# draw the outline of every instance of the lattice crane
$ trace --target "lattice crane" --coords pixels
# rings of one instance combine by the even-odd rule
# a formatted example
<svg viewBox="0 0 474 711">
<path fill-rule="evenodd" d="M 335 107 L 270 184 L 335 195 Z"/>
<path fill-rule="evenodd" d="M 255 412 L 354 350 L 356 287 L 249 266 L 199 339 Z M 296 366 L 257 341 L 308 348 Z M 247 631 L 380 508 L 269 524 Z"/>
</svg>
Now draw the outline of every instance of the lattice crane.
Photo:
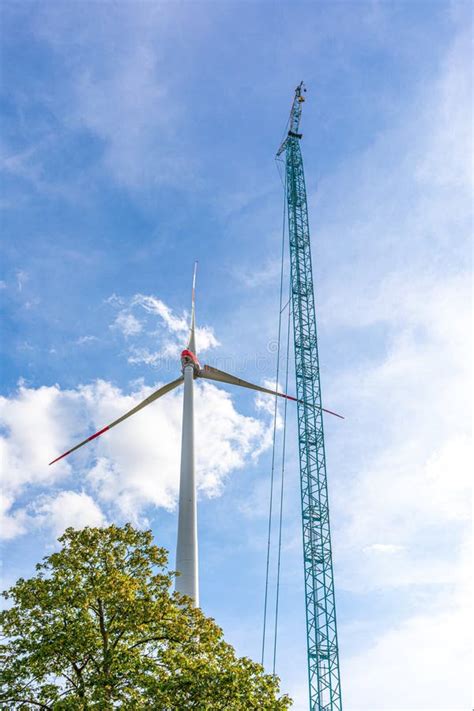
<svg viewBox="0 0 474 711">
<path fill-rule="evenodd" d="M 286 160 L 286 193 L 289 233 L 291 294 L 293 316 L 299 447 L 305 589 L 310 711 L 341 711 L 342 707 L 330 528 L 319 363 L 310 238 L 305 180 L 300 143 L 303 134 L 299 132 L 305 89 L 302 81 L 296 89 L 290 115 L 288 132 L 277 153 L 277 158 L 284 153 Z"/>
</svg>

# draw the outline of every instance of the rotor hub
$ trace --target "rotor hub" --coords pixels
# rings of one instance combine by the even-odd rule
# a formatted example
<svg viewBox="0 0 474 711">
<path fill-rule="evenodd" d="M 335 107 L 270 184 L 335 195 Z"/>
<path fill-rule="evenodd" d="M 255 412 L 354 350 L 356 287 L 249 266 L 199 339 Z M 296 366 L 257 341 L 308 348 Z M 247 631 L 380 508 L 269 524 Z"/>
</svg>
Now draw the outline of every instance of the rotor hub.
<svg viewBox="0 0 474 711">
<path fill-rule="evenodd" d="M 189 349 L 184 349 L 181 354 L 181 361 L 183 373 L 186 366 L 192 366 L 194 371 L 195 375 L 200 371 L 201 367 L 198 360 L 196 355 Z"/>
</svg>

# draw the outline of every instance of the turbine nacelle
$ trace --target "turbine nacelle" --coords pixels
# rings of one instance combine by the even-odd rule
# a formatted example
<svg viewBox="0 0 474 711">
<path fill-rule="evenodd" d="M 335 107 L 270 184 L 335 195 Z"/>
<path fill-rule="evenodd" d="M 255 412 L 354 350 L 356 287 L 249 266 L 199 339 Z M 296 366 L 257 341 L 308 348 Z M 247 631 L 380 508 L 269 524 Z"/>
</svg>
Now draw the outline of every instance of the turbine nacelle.
<svg viewBox="0 0 474 711">
<path fill-rule="evenodd" d="M 196 355 L 192 351 L 188 349 L 184 349 L 181 354 L 181 362 L 183 374 L 185 368 L 190 365 L 192 366 L 194 371 L 195 377 L 197 377 L 201 370 L 201 367 Z"/>
</svg>

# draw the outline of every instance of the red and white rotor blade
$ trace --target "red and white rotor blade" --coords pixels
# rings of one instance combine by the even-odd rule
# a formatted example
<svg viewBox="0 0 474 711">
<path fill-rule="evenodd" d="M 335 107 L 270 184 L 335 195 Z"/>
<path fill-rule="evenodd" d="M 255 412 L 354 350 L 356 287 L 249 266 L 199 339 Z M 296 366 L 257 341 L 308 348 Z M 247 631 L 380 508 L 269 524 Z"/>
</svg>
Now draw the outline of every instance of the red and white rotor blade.
<svg viewBox="0 0 474 711">
<path fill-rule="evenodd" d="M 256 385 L 220 370 L 208 365 L 204 365 L 202 369 L 198 372 L 198 377 L 247 388 L 270 395 L 276 395 L 285 399 L 298 402 L 298 399 L 292 396 Z M 320 408 L 325 412 L 339 418 L 344 419 L 343 416 L 324 408 Z"/>
<path fill-rule="evenodd" d="M 84 445 L 98 437 L 122 422 L 159 398 L 172 390 L 182 383 L 184 379 L 181 375 L 181 377 L 165 385 L 154 392 L 139 404 L 123 415 L 97 432 L 87 438 L 49 463 L 51 465 L 75 451 Z"/>
</svg>

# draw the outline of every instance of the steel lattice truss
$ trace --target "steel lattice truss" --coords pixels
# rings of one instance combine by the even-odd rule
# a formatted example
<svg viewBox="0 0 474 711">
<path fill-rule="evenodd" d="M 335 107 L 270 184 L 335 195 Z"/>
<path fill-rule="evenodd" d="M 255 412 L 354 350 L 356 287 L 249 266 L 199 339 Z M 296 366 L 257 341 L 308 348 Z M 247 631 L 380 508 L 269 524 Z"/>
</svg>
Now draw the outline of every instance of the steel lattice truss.
<svg viewBox="0 0 474 711">
<path fill-rule="evenodd" d="M 302 99 L 300 86 L 295 95 L 289 133 L 283 147 L 286 153 L 286 176 L 289 232 L 296 377 L 298 404 L 298 422 L 306 609 L 310 711 L 342 711 L 332 558 L 329 516 L 325 451 L 321 399 L 319 364 L 308 214 L 304 173 L 298 133 Z"/>
</svg>

